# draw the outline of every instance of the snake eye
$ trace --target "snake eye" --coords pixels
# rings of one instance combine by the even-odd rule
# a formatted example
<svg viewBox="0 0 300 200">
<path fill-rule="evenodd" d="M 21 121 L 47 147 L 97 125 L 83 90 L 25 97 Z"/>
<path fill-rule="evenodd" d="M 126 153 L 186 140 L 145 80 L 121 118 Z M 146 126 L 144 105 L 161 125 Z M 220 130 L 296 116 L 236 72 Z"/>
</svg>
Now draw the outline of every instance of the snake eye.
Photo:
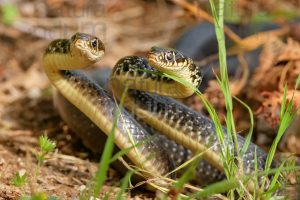
<svg viewBox="0 0 300 200">
<path fill-rule="evenodd" d="M 97 48 L 98 44 L 98 43 L 97 39 L 93 39 L 91 42 L 91 44 L 93 48 Z"/>
<path fill-rule="evenodd" d="M 173 54 L 171 53 L 167 53 L 165 56 L 165 58 L 169 61 L 173 60 Z"/>
</svg>

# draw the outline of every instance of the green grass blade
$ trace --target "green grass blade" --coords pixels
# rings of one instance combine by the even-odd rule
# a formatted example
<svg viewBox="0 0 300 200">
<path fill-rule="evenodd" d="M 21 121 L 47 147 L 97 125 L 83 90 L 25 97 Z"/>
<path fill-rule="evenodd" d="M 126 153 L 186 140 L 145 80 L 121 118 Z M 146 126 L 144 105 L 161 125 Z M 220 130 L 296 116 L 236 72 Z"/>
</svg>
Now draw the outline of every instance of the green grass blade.
<svg viewBox="0 0 300 200">
<path fill-rule="evenodd" d="M 220 79 L 218 79 L 219 84 L 222 92 L 224 96 L 226 109 L 227 110 L 226 117 L 227 139 L 225 144 L 223 135 L 223 130 L 218 130 L 217 133 L 218 139 L 220 142 L 222 151 L 221 155 L 225 173 L 228 179 L 235 177 L 239 169 L 233 162 L 231 162 L 232 158 L 235 157 L 235 149 L 239 149 L 238 143 L 237 141 L 235 125 L 233 115 L 233 106 L 231 94 L 229 86 L 229 82 L 227 70 L 226 55 L 226 51 L 224 31 L 224 23 L 223 19 L 224 5 L 224 0 L 219 0 L 218 9 L 218 13 L 214 1 L 210 0 L 210 4 L 212 13 L 214 18 L 215 32 L 217 38 L 218 46 L 219 51 L 218 51 L 220 67 Z M 237 154 L 238 166 L 240 166 L 240 152 L 236 151 Z M 228 145 L 233 145 L 236 147 L 230 149 Z M 230 193 L 232 199 L 234 196 L 233 192 Z M 215 122 L 215 117 L 211 119 Z"/>
<path fill-rule="evenodd" d="M 297 109 L 293 109 L 293 103 L 294 95 L 295 91 L 293 91 L 293 94 L 291 99 L 286 106 L 287 99 L 286 98 L 287 90 L 287 86 L 285 83 L 284 90 L 284 91 L 282 103 L 280 115 L 280 122 L 278 132 L 273 142 L 267 157 L 265 169 L 267 171 L 269 170 L 276 151 L 278 144 L 286 130 L 292 122 L 294 119 L 298 111 L 298 107 Z M 266 176 L 262 184 L 262 188 L 264 188 L 264 186 L 267 180 L 267 178 Z M 298 78 L 296 82 L 296 87 L 299 77 L 299 75 Z"/>
<path fill-rule="evenodd" d="M 300 73 L 297 78 L 294 90 L 297 90 L 298 86 L 299 88 L 300 82 Z"/>
<path fill-rule="evenodd" d="M 248 133 L 246 137 L 245 138 L 245 142 L 241 150 L 241 151 L 240 155 L 243 156 L 247 150 L 251 142 L 252 134 L 253 134 L 254 120 L 253 113 L 251 109 L 248 105 L 238 98 L 236 97 L 234 97 L 235 99 L 236 100 L 245 107 L 248 111 L 250 119 L 250 128 Z"/>
<path fill-rule="evenodd" d="M 117 194 L 116 200 L 122 200 L 123 198 L 123 196 L 127 187 L 128 187 L 128 182 L 129 184 L 132 174 L 133 176 L 134 171 L 128 171 L 122 181 L 121 186 L 121 190 L 118 192 L 118 196 Z"/>
<path fill-rule="evenodd" d="M 176 182 L 173 187 L 176 189 L 180 189 L 179 190 L 183 188 L 185 184 L 195 177 L 195 168 L 193 165 L 192 167 L 190 166 L 191 167 L 187 168 L 181 177 Z"/>
<path fill-rule="evenodd" d="M 110 160 L 111 163 L 115 161 L 119 158 L 125 155 L 133 149 L 134 149 L 148 142 L 150 142 L 151 139 L 153 139 L 153 137 L 150 137 L 149 139 L 142 141 L 138 141 L 140 142 L 136 143 L 130 147 L 124 149 L 119 151 L 113 156 L 112 157 Z"/>
<path fill-rule="evenodd" d="M 199 155 L 197 158 L 192 161 L 190 165 L 185 171 L 181 177 L 175 182 L 174 187 L 176 189 L 182 189 L 186 183 L 193 179 L 195 176 L 197 166 L 201 158 Z"/>
<path fill-rule="evenodd" d="M 117 125 L 119 118 L 121 115 L 121 111 L 127 90 L 127 88 L 125 88 L 125 90 L 121 97 L 120 104 L 114 114 L 114 119 L 111 130 L 109 133 L 107 140 L 105 144 L 104 150 L 102 155 L 101 158 L 98 169 L 94 178 L 95 183 L 94 190 L 94 198 L 95 198 L 99 195 L 101 187 L 102 187 L 106 179 L 108 169 L 110 164 L 114 146 L 114 141 L 115 133 Z"/>
<path fill-rule="evenodd" d="M 277 182 L 279 178 L 280 174 L 281 173 L 284 166 L 286 162 L 287 161 L 283 161 L 277 169 L 276 173 L 274 175 L 274 177 L 273 177 L 271 182 L 269 188 L 263 198 L 266 199 L 270 199 L 272 195 L 272 193 L 276 191 L 277 187 L 276 189 Z"/>
<path fill-rule="evenodd" d="M 204 199 L 211 196 L 211 195 L 216 194 L 228 192 L 230 190 L 232 190 L 238 187 L 239 187 L 240 184 L 238 180 L 234 179 L 229 179 L 231 180 L 225 180 L 215 183 L 211 184 L 203 189 L 203 191 L 198 192 L 195 194 L 193 196 L 198 199 Z"/>
<path fill-rule="evenodd" d="M 258 183 L 259 185 L 258 180 L 259 177 L 257 175 L 253 177 L 255 178 L 253 180 L 254 184 L 254 188 L 253 195 L 254 199 L 256 199 L 257 193 Z M 258 164 L 257 153 L 257 149 L 255 145 L 254 160 L 255 175 L 256 174 L 258 174 Z"/>
<path fill-rule="evenodd" d="M 166 175 L 169 176 L 169 175 L 174 173 L 184 168 L 184 167 L 188 167 L 187 166 L 192 164 L 196 159 L 199 159 L 199 162 L 202 158 L 202 156 L 205 152 L 206 151 L 202 152 L 201 152 L 195 155 L 190 159 L 184 162 L 184 163 L 177 167 Z M 208 149 L 206 150 L 208 150 L 214 147 L 213 145 L 212 147 L 211 147 Z"/>
<path fill-rule="evenodd" d="M 103 200 L 108 200 L 109 198 L 109 193 L 106 193 L 104 197 L 103 196 Z"/>
<path fill-rule="evenodd" d="M 119 112 L 116 112 L 112 128 L 110 132 L 109 133 L 107 140 L 105 144 L 104 150 L 102 154 L 101 159 L 99 163 L 99 166 L 94 178 L 95 183 L 93 196 L 94 196 L 95 199 L 99 194 L 102 187 L 106 179 L 111 157 L 113 152 L 114 144 L 114 135 L 118 118 Z"/>
<path fill-rule="evenodd" d="M 282 103 L 280 113 L 280 117 L 282 120 L 286 107 L 286 98 L 287 88 L 287 84 L 284 85 L 284 90 Z"/>
</svg>

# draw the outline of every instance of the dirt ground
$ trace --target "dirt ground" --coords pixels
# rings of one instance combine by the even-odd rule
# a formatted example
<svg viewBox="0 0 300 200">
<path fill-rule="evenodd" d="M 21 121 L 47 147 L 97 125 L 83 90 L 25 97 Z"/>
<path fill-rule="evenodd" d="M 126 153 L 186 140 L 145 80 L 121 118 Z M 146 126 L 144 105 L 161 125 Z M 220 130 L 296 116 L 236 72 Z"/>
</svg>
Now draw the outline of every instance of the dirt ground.
<svg viewBox="0 0 300 200">
<path fill-rule="evenodd" d="M 109 1 L 74 1 L 52 0 L 40 1 L 34 0 L 18 1 L 11 1 L 19 13 L 10 24 L 0 23 L 0 199 L 17 199 L 23 194 L 28 194 L 34 190 L 44 192 L 49 196 L 55 196 L 61 199 L 72 199 L 78 197 L 80 192 L 95 173 L 98 165 L 99 157 L 88 150 L 61 119 L 52 102 L 52 89 L 48 80 L 44 73 L 41 60 L 44 50 L 50 41 L 57 38 L 66 38 L 79 31 L 97 35 L 106 44 L 106 54 L 103 60 L 94 67 L 112 67 L 120 57 L 134 54 L 143 55 L 152 46 L 167 46 L 186 29 L 202 20 L 198 15 L 195 16 L 191 10 L 183 10 L 182 6 L 163 1 L 141 1 L 135 0 L 123 1 L 119 0 Z M 268 134 L 255 135 L 255 142 L 267 150 L 275 136 L 278 125 L 278 111 L 282 95 L 282 88 L 278 87 L 278 81 L 282 76 L 283 70 L 288 81 L 290 92 L 300 71 L 300 43 L 295 39 L 286 43 L 279 41 L 281 59 L 272 50 L 272 43 L 265 47 L 264 52 L 272 62 L 268 63 L 261 61 L 261 69 L 252 83 L 261 83 L 261 79 L 269 68 L 274 65 L 275 59 L 285 66 L 287 62 L 292 62 L 291 66 L 273 72 L 275 78 L 264 84 L 251 84 L 252 92 L 259 88 L 260 99 L 255 101 L 255 117 L 261 123 L 267 124 Z M 21 188 L 13 186 L 10 182 L 16 173 L 21 171 L 32 172 L 36 165 L 36 154 L 38 150 L 38 137 L 45 134 L 57 144 L 55 151 L 46 161 L 36 182 Z M 280 144 L 279 157 L 291 153 L 300 156 L 300 117 L 298 116 L 287 136 Z M 101 196 L 112 189 L 118 191 L 118 185 L 122 176 L 113 169 L 109 169 L 108 178 L 102 191 Z M 213 103 L 222 116 L 225 107 L 218 99 L 219 92 L 214 81 L 209 84 L 206 95 Z M 139 188 L 129 192 L 132 199 L 153 199 L 155 194 Z M 256 11 L 254 8 L 245 6 L 247 1 L 240 1 L 242 13 L 247 16 Z M 248 117 L 239 122 L 239 131 L 249 126 Z M 203 109 L 196 100 L 191 99 L 186 102 L 196 109 Z M 250 90 L 242 90 L 235 94 L 250 100 L 254 98 L 244 94 Z M 267 5 L 261 6 L 261 1 L 257 0 L 257 8 L 271 10 Z M 300 102 L 299 89 L 295 99 Z M 2 5 L 1 14 L 6 12 Z M 288 53 L 291 48 L 294 54 Z M 236 111 L 237 118 L 241 113 Z M 297 7 L 296 3 L 292 4 Z"/>
</svg>

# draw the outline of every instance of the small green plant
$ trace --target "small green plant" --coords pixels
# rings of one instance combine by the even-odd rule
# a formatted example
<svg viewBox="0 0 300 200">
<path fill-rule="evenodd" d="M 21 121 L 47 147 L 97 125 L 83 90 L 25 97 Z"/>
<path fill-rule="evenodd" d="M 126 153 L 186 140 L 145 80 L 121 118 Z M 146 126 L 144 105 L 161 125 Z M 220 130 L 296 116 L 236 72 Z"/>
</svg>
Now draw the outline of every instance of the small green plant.
<svg viewBox="0 0 300 200">
<path fill-rule="evenodd" d="M 17 172 L 16 174 L 11 181 L 12 184 L 17 187 L 21 187 L 24 186 L 27 181 L 27 174 L 24 170 L 24 172 L 22 171 Z"/>
<path fill-rule="evenodd" d="M 57 198 L 52 196 L 48 197 L 47 196 L 44 192 L 39 192 L 35 191 L 35 186 L 37 178 L 40 172 L 42 166 L 45 160 L 47 159 L 46 156 L 54 150 L 56 146 L 54 142 L 50 140 L 47 136 L 40 136 L 39 141 L 39 150 L 36 156 L 38 162 L 33 174 L 30 174 L 32 178 L 29 178 L 27 173 L 22 171 L 17 172 L 16 174 L 11 181 L 13 185 L 17 186 L 18 187 L 22 187 L 26 185 L 27 184 L 33 188 L 30 195 L 23 195 L 19 198 L 22 200 L 47 200 L 45 199 L 52 200 L 56 200 Z"/>
<path fill-rule="evenodd" d="M 38 167 L 42 167 L 41 166 L 45 160 L 45 156 L 51 152 L 55 149 L 56 144 L 49 139 L 48 138 L 47 136 L 41 136 L 39 139 L 39 143 L 40 151 L 37 155 L 38 165 Z"/>
</svg>

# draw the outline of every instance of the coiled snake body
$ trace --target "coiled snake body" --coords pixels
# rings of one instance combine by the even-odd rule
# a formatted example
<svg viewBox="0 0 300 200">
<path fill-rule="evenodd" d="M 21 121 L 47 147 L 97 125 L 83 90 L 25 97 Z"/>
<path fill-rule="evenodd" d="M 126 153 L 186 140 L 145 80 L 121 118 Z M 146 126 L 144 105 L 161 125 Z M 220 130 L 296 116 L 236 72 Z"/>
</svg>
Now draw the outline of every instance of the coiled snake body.
<svg viewBox="0 0 300 200">
<path fill-rule="evenodd" d="M 190 153 L 186 148 L 190 149 L 193 153 L 205 152 L 198 168 L 200 177 L 205 177 L 205 174 L 214 174 L 213 179 L 220 179 L 223 169 L 220 153 L 221 149 L 217 139 L 213 123 L 211 120 L 170 98 L 149 93 L 159 92 L 160 95 L 166 95 L 179 98 L 191 95 L 193 91 L 159 74 L 158 70 L 186 79 L 196 86 L 200 84 L 202 77 L 199 70 L 193 61 L 175 50 L 158 48 L 152 48 L 148 55 L 148 60 L 135 56 L 124 57 L 115 65 L 110 80 L 113 92 L 119 99 L 127 85 L 129 89 L 124 105 L 136 115 L 156 130 L 166 135 L 171 141 L 162 136 L 159 142 L 150 135 L 125 109 L 121 109 L 115 133 L 115 143 L 121 149 L 130 148 L 133 144 L 142 143 L 127 153 L 128 158 L 137 166 L 143 169 L 145 178 L 152 178 L 158 175 L 165 175 L 174 168 L 174 161 L 177 166 L 184 161 L 183 157 Z M 104 53 L 104 45 L 100 40 L 93 36 L 77 32 L 71 39 L 55 40 L 48 47 L 44 55 L 43 60 L 45 71 L 51 82 L 63 96 L 82 112 L 100 129 L 105 133 L 109 134 L 113 124 L 115 113 L 119 108 L 113 99 L 106 91 L 79 72 L 70 70 L 80 69 L 99 61 Z M 244 170 L 248 174 L 254 171 L 254 153 L 256 148 L 258 170 L 263 170 L 266 159 L 266 153 L 258 147 L 251 143 L 247 151 L 242 158 Z M 237 135 L 239 146 L 244 145 L 244 138 Z M 208 173 L 201 166 L 209 166 Z M 162 146 L 168 146 L 167 150 Z"/>
</svg>

